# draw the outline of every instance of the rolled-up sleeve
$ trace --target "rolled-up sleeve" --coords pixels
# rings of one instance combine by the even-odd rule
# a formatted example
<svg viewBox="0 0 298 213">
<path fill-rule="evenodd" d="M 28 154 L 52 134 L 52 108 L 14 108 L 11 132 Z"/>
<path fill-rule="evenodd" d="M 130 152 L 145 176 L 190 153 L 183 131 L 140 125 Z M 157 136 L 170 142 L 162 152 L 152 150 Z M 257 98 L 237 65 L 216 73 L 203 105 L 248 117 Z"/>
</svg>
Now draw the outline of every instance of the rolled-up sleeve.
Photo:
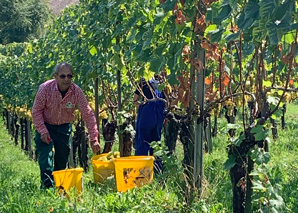
<svg viewBox="0 0 298 213">
<path fill-rule="evenodd" d="M 46 101 L 46 93 L 45 89 L 41 86 L 40 86 L 36 95 L 32 109 L 32 117 L 34 126 L 37 131 L 38 132 L 42 135 L 46 133 L 48 133 L 48 131 L 45 125 L 45 123 L 43 115 L 45 107 Z"/>
<path fill-rule="evenodd" d="M 82 117 L 84 121 L 86 124 L 90 138 L 91 141 L 98 140 L 98 130 L 96 120 L 96 118 L 93 111 L 89 105 L 89 104 L 81 88 L 77 88 L 76 95 L 77 93 L 78 103 L 78 108 L 82 115 Z"/>
</svg>

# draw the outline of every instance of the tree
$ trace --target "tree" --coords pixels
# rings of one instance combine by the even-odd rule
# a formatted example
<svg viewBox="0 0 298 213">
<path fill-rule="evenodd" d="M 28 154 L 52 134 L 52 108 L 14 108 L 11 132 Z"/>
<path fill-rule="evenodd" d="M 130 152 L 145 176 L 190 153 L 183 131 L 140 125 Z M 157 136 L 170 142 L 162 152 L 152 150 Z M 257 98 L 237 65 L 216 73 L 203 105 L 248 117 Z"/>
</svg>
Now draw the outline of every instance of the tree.
<svg viewBox="0 0 298 213">
<path fill-rule="evenodd" d="M 0 3 L 0 43 L 5 44 L 15 42 L 24 42 L 37 37 L 43 32 L 45 24 L 49 18 L 50 12 L 47 2 L 44 0 L 1 0 Z"/>
</svg>

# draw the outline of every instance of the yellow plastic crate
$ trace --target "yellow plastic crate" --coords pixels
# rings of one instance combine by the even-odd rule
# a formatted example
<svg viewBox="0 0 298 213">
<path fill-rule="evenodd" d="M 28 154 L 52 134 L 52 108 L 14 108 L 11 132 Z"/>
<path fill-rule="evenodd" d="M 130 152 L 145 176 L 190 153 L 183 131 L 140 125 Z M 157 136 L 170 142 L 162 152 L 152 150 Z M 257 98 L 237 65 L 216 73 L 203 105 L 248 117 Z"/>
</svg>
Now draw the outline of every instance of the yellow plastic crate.
<svg viewBox="0 0 298 213">
<path fill-rule="evenodd" d="M 83 168 L 74 168 L 70 169 L 67 169 L 63 170 L 55 171 L 52 173 L 54 178 L 55 185 L 59 190 L 63 191 L 67 191 L 75 187 L 76 189 L 77 194 L 81 194 L 83 189 L 83 184 L 82 180 Z"/>
<path fill-rule="evenodd" d="M 138 188 L 146 184 L 152 183 L 154 171 L 153 168 L 154 157 L 152 156 L 131 156 L 129 157 L 125 157 L 117 158 L 114 160 L 115 168 L 116 179 L 117 191 L 122 192 L 124 192 L 131 188 L 138 187 Z"/>
<path fill-rule="evenodd" d="M 109 177 L 113 176 L 115 172 L 114 168 L 115 168 L 113 160 L 109 161 L 103 161 L 99 159 L 107 155 L 107 153 L 103 153 L 105 154 L 96 155 L 91 158 L 91 162 L 93 167 L 93 173 L 94 181 L 100 183 L 104 183 L 105 180 Z"/>
</svg>

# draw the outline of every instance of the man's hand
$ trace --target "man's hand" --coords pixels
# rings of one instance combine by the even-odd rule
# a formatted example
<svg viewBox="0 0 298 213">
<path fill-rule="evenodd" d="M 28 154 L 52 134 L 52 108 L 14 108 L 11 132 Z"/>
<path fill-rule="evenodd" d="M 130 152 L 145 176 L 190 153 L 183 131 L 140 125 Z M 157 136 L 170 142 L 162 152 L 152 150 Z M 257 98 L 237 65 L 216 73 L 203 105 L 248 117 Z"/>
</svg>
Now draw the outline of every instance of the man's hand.
<svg viewBox="0 0 298 213">
<path fill-rule="evenodd" d="M 99 154 L 101 149 L 100 146 L 100 145 L 97 140 L 95 141 L 91 141 L 91 147 L 94 154 Z"/>
<path fill-rule="evenodd" d="M 46 133 L 41 136 L 41 140 L 46 143 L 49 144 L 51 140 L 50 134 L 48 133 Z"/>
</svg>

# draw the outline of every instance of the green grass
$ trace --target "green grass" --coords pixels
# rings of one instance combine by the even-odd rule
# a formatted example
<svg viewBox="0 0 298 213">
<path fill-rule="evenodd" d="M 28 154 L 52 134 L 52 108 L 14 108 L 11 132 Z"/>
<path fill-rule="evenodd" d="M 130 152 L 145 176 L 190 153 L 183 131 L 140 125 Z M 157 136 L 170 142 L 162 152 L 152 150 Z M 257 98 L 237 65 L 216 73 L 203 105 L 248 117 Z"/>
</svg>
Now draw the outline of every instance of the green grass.
<svg viewBox="0 0 298 213">
<path fill-rule="evenodd" d="M 94 183 L 93 178 L 92 168 L 87 172 L 83 174 L 83 195 L 81 199 L 77 199 L 73 190 L 69 199 L 59 196 L 55 190 L 40 190 L 38 163 L 30 159 L 19 147 L 16 147 L 5 129 L 3 121 L 0 122 L 0 147 L 1 151 L 0 160 L 0 212 L 61 212 L 212 212 L 216 213 L 221 212 L 232 212 L 232 192 L 229 173 L 223 169 L 223 165 L 227 158 L 226 148 L 228 138 L 225 129 L 226 124 L 225 120 L 220 119 L 218 136 L 213 138 L 214 150 L 212 154 L 205 153 L 204 158 L 204 176 L 202 192 L 202 197 L 187 205 L 179 188 L 179 184 L 183 178 L 179 172 L 179 167 L 175 168 L 177 172 L 170 173 L 166 180 L 161 176 L 156 175 L 152 184 L 143 187 L 139 189 L 132 189 L 125 193 L 121 193 L 117 192 L 114 178 L 108 180 L 103 184 L 98 184 Z M 269 150 L 271 157 L 268 167 L 270 181 L 275 188 L 280 184 L 281 189 L 279 194 L 281 195 L 287 208 L 284 212 L 298 212 L 298 105 L 295 104 L 288 105 L 286 130 L 278 128 L 279 138 L 276 140 L 271 139 Z M 178 143 L 179 160 L 181 157 L 181 143 Z M 180 162 L 174 162 L 173 166 L 178 165 Z"/>
<path fill-rule="evenodd" d="M 287 207 L 288 207 L 288 212 L 298 212 L 298 153 L 298 103 L 289 105 L 286 114 L 286 130 L 281 130 L 279 125 L 279 138 L 275 142 L 273 139 L 270 146 L 271 160 L 269 163 L 270 167 L 270 172 L 271 176 L 270 179 L 273 184 L 277 184 L 281 185 L 281 195 L 283 198 Z"/>
</svg>

